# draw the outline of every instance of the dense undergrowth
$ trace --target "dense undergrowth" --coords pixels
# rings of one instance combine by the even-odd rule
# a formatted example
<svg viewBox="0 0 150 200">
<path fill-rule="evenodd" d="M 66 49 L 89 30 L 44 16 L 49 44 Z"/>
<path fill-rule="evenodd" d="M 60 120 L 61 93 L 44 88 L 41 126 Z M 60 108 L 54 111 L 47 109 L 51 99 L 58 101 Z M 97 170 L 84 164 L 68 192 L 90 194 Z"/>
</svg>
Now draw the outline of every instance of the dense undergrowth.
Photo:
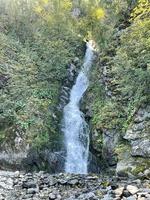
<svg viewBox="0 0 150 200">
<path fill-rule="evenodd" d="M 133 123 L 134 116 L 140 107 L 148 105 L 150 100 L 149 92 L 150 80 L 150 34 L 149 30 L 150 26 L 150 21 L 149 17 L 150 13 L 149 6 L 150 6 L 148 1 L 138 1 L 135 7 L 130 7 L 130 13 L 128 8 L 126 9 L 126 13 L 124 13 L 125 18 L 121 18 L 118 22 L 118 26 L 115 28 L 111 39 L 110 37 L 109 43 L 104 49 L 100 49 L 100 55 L 97 61 L 96 68 L 93 68 L 91 79 L 91 85 L 88 93 L 88 97 L 93 114 L 93 117 L 91 121 L 93 131 L 97 130 L 100 139 L 98 143 L 101 150 L 103 143 L 102 137 L 102 133 L 107 130 L 113 133 L 114 131 L 120 135 L 120 143 L 125 145 L 126 149 L 130 148 L 126 144 L 126 142 L 123 138 L 124 135 L 129 126 Z M 103 82 L 107 83 L 107 89 Z M 104 71 L 106 80 L 105 81 L 103 73 Z M 105 73 L 104 66 L 106 70 Z"/>
<path fill-rule="evenodd" d="M 11 13 L 8 7 L 1 13 L 1 20 L 0 47 L 1 49 L 0 54 L 1 78 L 0 76 L 1 86 L 1 119 L 0 117 L 1 125 L 0 139 L 1 144 L 10 143 L 17 137 L 24 136 L 25 141 L 34 147 L 41 148 L 44 146 L 54 149 L 58 148 L 60 145 L 59 139 L 62 137 L 59 131 L 59 117 L 60 113 L 57 111 L 57 107 L 59 100 L 60 89 L 64 79 L 67 75 L 67 69 L 72 60 L 77 56 L 82 56 L 82 43 L 80 37 L 70 29 L 69 24 L 63 25 L 61 24 L 66 20 L 66 16 L 59 21 L 60 18 L 51 22 L 45 20 L 50 17 L 45 13 L 41 16 L 38 10 L 38 6 L 43 10 L 47 3 L 43 1 L 39 1 L 39 5 L 31 5 L 28 9 L 26 1 L 26 9 L 25 11 L 22 4 L 15 5 L 15 0 L 9 3 L 12 7 Z M 42 19 L 44 14 L 45 19 Z M 22 1 L 17 1 L 22 3 Z"/>
</svg>

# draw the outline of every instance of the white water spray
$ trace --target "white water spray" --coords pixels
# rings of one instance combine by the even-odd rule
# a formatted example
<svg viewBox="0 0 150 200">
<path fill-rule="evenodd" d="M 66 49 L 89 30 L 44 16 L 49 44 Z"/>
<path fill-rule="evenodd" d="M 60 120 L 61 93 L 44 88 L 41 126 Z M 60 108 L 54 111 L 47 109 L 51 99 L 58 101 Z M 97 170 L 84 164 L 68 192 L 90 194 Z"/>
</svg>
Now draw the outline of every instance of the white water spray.
<svg viewBox="0 0 150 200">
<path fill-rule="evenodd" d="M 88 87 L 89 83 L 88 77 L 88 73 L 92 64 L 92 62 L 94 54 L 94 50 L 92 45 L 92 41 L 88 41 L 90 42 L 87 42 L 87 47 L 83 66 L 77 78 L 76 82 L 71 91 L 69 103 L 65 106 L 64 111 L 64 116 L 63 120 L 64 122 L 63 126 L 64 126 L 63 130 L 65 137 L 65 143 L 67 154 L 66 153 L 65 171 L 66 173 L 85 174 L 87 173 L 88 158 L 89 146 L 89 129 L 88 125 L 85 120 L 83 114 L 80 110 L 79 105 L 80 101 Z"/>
</svg>

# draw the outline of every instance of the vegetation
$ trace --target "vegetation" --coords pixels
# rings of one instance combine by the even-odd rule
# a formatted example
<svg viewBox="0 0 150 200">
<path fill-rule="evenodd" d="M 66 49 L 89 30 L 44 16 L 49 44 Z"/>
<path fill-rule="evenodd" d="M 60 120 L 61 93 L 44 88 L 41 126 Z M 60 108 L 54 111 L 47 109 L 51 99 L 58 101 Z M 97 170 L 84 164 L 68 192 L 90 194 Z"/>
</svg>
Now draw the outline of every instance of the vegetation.
<svg viewBox="0 0 150 200">
<path fill-rule="evenodd" d="M 40 150 L 47 147 L 52 150 L 57 150 L 63 143 L 60 127 L 61 119 L 61 113 L 57 110 L 61 88 L 63 82 L 67 76 L 67 69 L 75 57 L 79 57 L 81 64 L 84 53 L 84 41 L 87 39 L 93 39 L 97 45 L 98 50 L 96 63 L 91 72 L 91 83 L 85 100 L 92 112 L 91 124 L 93 133 L 96 130 L 98 134 L 97 141 L 99 148 L 102 148 L 103 142 L 102 133 L 106 130 L 116 130 L 120 133 L 121 143 L 125 141 L 122 138 L 126 130 L 133 121 L 133 116 L 141 105 L 147 104 L 150 99 L 149 95 L 150 75 L 150 34 L 149 30 L 150 26 L 150 4 L 148 0 L 114 0 L 112 1 L 104 0 L 0 0 L 0 97 L 0 149 L 8 143 L 14 149 L 14 142 L 16 137 L 22 137 L 29 146 Z M 118 150 L 123 151 L 127 146 L 126 144 L 120 144 Z M 104 68 L 106 68 L 107 72 L 104 77 Z"/>
<path fill-rule="evenodd" d="M 24 137 L 27 143 L 37 148 L 48 147 L 56 150 L 60 145 L 61 141 L 60 126 L 60 114 L 57 109 L 60 91 L 63 81 L 67 75 L 67 69 L 72 60 L 76 57 L 82 58 L 84 53 L 83 50 L 83 41 L 85 37 L 92 37 L 92 30 L 104 18 L 105 14 L 104 10 L 96 0 L 94 5 L 92 1 L 84 1 L 74 2 L 70 0 L 59 1 L 59 0 L 12 0 L 5 1 L 1 0 L 0 9 L 1 9 L 0 26 L 1 31 L 0 38 L 1 47 L 0 56 L 0 63 L 1 99 L 1 113 L 0 120 L 1 146 L 8 143 L 12 143 L 16 137 Z M 77 6 L 81 11 L 80 16 L 73 15 L 73 11 Z"/>
<path fill-rule="evenodd" d="M 59 93 L 62 82 L 66 76 L 67 72 L 67 68 L 72 59 L 76 56 L 82 56 L 82 52 L 79 48 L 82 44 L 77 32 L 73 32 L 69 23 L 64 26 L 64 22 L 68 16 L 64 15 L 65 11 L 69 12 L 71 7 L 67 7 L 67 1 L 63 4 L 59 6 L 54 4 L 55 0 L 50 2 L 46 1 L 32 2 L 15 0 L 9 2 L 7 1 L 2 3 L 3 8 L 0 25 L 2 32 L 0 35 L 1 51 L 0 50 L 1 82 L 1 138 L 7 143 L 11 138 L 15 138 L 17 134 L 22 135 L 26 135 L 25 139 L 31 144 L 39 148 L 46 146 L 53 148 L 58 145 L 60 136 L 58 127 L 59 113 L 55 110 L 59 100 Z M 48 14 L 52 5 L 56 6 L 50 16 Z M 65 7 L 64 13 L 60 12 L 63 16 L 58 16 L 60 10 L 64 5 Z M 58 9 L 58 14 L 54 11 Z M 50 22 L 50 17 L 53 18 Z M 10 6 L 6 5 L 8 2 Z"/>
<path fill-rule="evenodd" d="M 149 5 L 148 1 L 139 1 L 136 7 L 132 10 L 130 17 L 126 21 L 122 20 L 122 26 L 128 26 L 128 22 L 132 23 L 129 27 L 125 29 L 123 28 L 117 36 L 118 30 L 114 31 L 114 34 L 109 44 L 106 48 L 102 50 L 100 57 L 100 61 L 97 62 L 98 67 L 94 69 L 93 74 L 91 78 L 92 83 L 89 92 L 89 97 L 93 93 L 95 96 L 95 90 L 100 92 L 100 94 L 96 96 L 92 105 L 94 114 L 93 123 L 93 127 L 99 129 L 110 129 L 119 128 L 124 132 L 125 130 L 132 121 L 133 117 L 135 113 L 141 105 L 149 101 L 149 94 L 148 90 L 150 83 L 150 67 L 149 52 L 150 48 L 149 31 L 150 26 L 149 13 Z M 99 81 L 102 71 L 103 70 L 99 70 L 99 74 L 95 76 L 96 72 L 99 66 L 102 68 L 104 65 L 108 69 L 109 75 L 108 89 L 111 93 L 111 98 L 107 98 L 104 92 L 104 88 L 103 84 L 100 84 Z"/>
</svg>

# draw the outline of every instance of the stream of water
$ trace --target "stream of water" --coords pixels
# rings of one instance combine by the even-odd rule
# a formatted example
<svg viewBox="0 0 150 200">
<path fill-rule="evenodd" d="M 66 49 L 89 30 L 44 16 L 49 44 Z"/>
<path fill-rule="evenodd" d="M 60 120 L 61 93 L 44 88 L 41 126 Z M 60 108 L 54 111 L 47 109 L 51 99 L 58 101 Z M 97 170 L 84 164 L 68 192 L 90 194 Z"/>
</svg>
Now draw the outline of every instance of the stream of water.
<svg viewBox="0 0 150 200">
<path fill-rule="evenodd" d="M 84 61 L 84 63 L 80 72 L 78 75 L 75 83 L 71 90 L 69 103 L 64 107 L 63 126 L 63 130 L 65 137 L 65 145 L 67 153 L 66 155 L 65 170 L 66 173 L 85 174 L 87 173 L 89 146 L 89 128 L 84 118 L 84 114 L 80 111 L 80 102 L 83 96 L 89 85 L 88 74 L 91 67 L 94 54 L 94 50 L 92 45 L 92 41 L 88 41 L 86 45 L 87 46 Z"/>
</svg>

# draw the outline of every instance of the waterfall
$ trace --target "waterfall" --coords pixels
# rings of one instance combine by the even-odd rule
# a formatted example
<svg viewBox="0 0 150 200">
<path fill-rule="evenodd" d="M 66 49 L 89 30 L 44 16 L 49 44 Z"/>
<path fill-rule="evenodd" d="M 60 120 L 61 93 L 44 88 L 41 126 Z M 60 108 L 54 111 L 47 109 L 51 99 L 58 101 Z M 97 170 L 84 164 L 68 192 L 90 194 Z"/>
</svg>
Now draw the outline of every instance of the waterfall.
<svg viewBox="0 0 150 200">
<path fill-rule="evenodd" d="M 83 66 L 78 76 L 74 85 L 71 90 L 69 103 L 64 107 L 63 115 L 63 130 L 65 138 L 66 156 L 65 168 L 65 172 L 69 173 L 82 174 L 86 174 L 87 172 L 88 155 L 89 149 L 89 128 L 84 118 L 84 114 L 80 111 L 79 103 L 85 92 L 88 87 L 89 83 L 88 77 L 88 73 L 92 64 L 92 62 L 94 54 L 94 50 L 92 45 L 92 41 L 88 41 L 86 45 L 87 46 Z"/>
</svg>

